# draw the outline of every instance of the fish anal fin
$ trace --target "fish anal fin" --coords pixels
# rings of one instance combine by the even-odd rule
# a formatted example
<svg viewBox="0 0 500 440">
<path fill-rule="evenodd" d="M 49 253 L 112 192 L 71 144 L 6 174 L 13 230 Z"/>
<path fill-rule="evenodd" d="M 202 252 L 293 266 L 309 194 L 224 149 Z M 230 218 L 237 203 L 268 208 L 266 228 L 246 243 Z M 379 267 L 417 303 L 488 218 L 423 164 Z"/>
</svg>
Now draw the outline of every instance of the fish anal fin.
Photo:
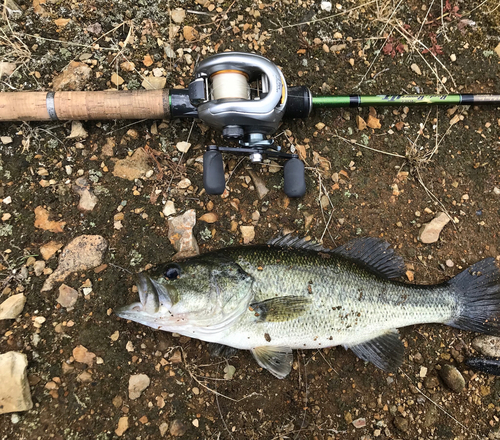
<svg viewBox="0 0 500 440">
<path fill-rule="evenodd" d="M 210 353 L 211 356 L 216 357 L 222 357 L 228 359 L 236 354 L 239 350 L 233 347 L 228 346 L 226 345 L 215 343 L 209 343 L 208 345 L 208 349 Z"/>
<path fill-rule="evenodd" d="M 295 319 L 307 311 L 311 303 L 311 299 L 306 297 L 294 296 L 286 296 L 282 297 L 273 298 L 258 302 L 250 303 L 250 311 L 255 314 L 256 318 L 261 322 L 283 322 Z"/>
<path fill-rule="evenodd" d="M 348 347 L 361 359 L 372 363 L 379 368 L 388 372 L 394 372 L 399 368 L 403 361 L 404 351 L 404 346 L 399 337 L 399 333 L 395 328 L 386 333 L 368 341 L 357 345 Z"/>
<path fill-rule="evenodd" d="M 276 377 L 283 380 L 291 371 L 293 359 L 292 349 L 290 347 L 268 346 L 261 346 L 250 349 L 257 362 L 261 367 L 266 369 Z"/>
<path fill-rule="evenodd" d="M 376 238 L 368 237 L 355 239 L 333 250 L 332 253 L 342 256 L 364 267 L 371 272 L 388 279 L 402 277 L 405 273 L 405 266 L 402 257 L 398 256 L 386 241 Z"/>
</svg>

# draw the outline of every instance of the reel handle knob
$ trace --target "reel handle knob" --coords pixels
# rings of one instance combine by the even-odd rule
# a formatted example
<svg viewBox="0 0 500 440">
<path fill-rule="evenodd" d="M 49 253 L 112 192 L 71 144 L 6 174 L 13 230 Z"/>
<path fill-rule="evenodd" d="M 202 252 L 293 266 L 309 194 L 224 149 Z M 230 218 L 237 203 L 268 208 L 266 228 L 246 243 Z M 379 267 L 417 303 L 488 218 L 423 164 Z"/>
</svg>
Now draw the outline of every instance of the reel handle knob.
<svg viewBox="0 0 500 440">
<path fill-rule="evenodd" d="M 284 191 L 287 196 L 293 198 L 303 197 L 306 191 L 305 176 L 305 170 L 304 163 L 300 159 L 296 158 L 291 158 L 285 163 L 284 168 Z"/>
<path fill-rule="evenodd" d="M 224 167 L 221 152 L 216 148 L 218 147 L 212 145 L 208 147 L 207 151 L 203 154 L 203 182 L 206 193 L 210 195 L 221 195 L 225 189 L 225 182 Z"/>
</svg>

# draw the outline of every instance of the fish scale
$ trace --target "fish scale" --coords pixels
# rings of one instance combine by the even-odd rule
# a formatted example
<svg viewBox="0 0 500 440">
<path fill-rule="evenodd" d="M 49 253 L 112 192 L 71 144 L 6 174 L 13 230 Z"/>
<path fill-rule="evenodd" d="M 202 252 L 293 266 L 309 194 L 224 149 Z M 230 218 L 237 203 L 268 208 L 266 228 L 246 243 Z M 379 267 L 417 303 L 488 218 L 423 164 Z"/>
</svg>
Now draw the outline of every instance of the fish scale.
<svg viewBox="0 0 500 440">
<path fill-rule="evenodd" d="M 439 323 L 493 335 L 500 335 L 500 272 L 493 258 L 480 261 L 448 281 L 435 285 L 415 285 L 393 280 L 404 275 L 404 263 L 384 241 L 369 237 L 358 239 L 332 250 L 304 240 L 286 236 L 273 239 L 269 244 L 222 249 L 177 262 L 170 262 L 138 275 L 139 301 L 116 310 L 118 316 L 161 330 L 174 332 L 216 344 L 213 352 L 220 353 L 226 351 L 221 345 L 251 351 L 259 365 L 281 379 L 289 374 L 293 360 L 292 349 L 316 348 L 340 345 L 350 349 L 359 357 L 386 371 L 395 371 L 404 359 L 404 347 L 397 332 L 398 328 L 421 323 Z"/>
</svg>

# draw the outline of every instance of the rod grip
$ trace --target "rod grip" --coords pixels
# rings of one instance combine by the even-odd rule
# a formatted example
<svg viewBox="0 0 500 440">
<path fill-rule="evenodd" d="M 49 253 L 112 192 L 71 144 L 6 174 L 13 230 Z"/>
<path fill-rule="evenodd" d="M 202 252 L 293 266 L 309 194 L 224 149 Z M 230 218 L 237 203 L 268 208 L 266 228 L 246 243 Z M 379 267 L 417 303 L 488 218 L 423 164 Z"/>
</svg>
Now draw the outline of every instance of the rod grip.
<svg viewBox="0 0 500 440">
<path fill-rule="evenodd" d="M 98 120 L 121 119 L 170 119 L 169 89 L 162 90 L 106 91 L 72 91 L 50 92 L 0 92 L 0 121 L 39 121 L 62 120 Z"/>
</svg>

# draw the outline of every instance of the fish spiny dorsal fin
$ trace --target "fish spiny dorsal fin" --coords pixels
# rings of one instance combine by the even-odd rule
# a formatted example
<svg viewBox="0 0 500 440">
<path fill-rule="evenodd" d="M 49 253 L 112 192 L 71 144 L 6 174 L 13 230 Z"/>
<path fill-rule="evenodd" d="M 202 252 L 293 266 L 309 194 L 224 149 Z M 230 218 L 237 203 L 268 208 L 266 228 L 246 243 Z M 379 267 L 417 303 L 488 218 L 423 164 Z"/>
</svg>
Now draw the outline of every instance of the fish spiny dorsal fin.
<svg viewBox="0 0 500 440">
<path fill-rule="evenodd" d="M 371 362 L 377 367 L 388 372 L 394 372 L 399 368 L 403 361 L 404 351 L 404 346 L 399 337 L 398 329 L 391 329 L 389 332 L 361 344 L 349 347 L 358 357 L 365 361 Z"/>
<path fill-rule="evenodd" d="M 339 247 L 330 252 L 344 257 L 352 261 L 357 263 L 373 273 L 385 278 L 397 278 L 403 276 L 405 272 L 405 267 L 403 259 L 394 253 L 394 250 L 389 248 L 389 243 L 380 239 L 369 237 L 365 237 L 350 241 L 346 244 Z"/>
<path fill-rule="evenodd" d="M 320 244 L 313 240 L 306 240 L 306 238 L 295 237 L 291 233 L 286 235 L 279 235 L 273 238 L 267 242 L 268 245 L 277 247 L 286 248 L 291 248 L 295 249 L 315 251 L 322 252 L 331 252 L 331 250 L 323 247 Z"/>
</svg>

